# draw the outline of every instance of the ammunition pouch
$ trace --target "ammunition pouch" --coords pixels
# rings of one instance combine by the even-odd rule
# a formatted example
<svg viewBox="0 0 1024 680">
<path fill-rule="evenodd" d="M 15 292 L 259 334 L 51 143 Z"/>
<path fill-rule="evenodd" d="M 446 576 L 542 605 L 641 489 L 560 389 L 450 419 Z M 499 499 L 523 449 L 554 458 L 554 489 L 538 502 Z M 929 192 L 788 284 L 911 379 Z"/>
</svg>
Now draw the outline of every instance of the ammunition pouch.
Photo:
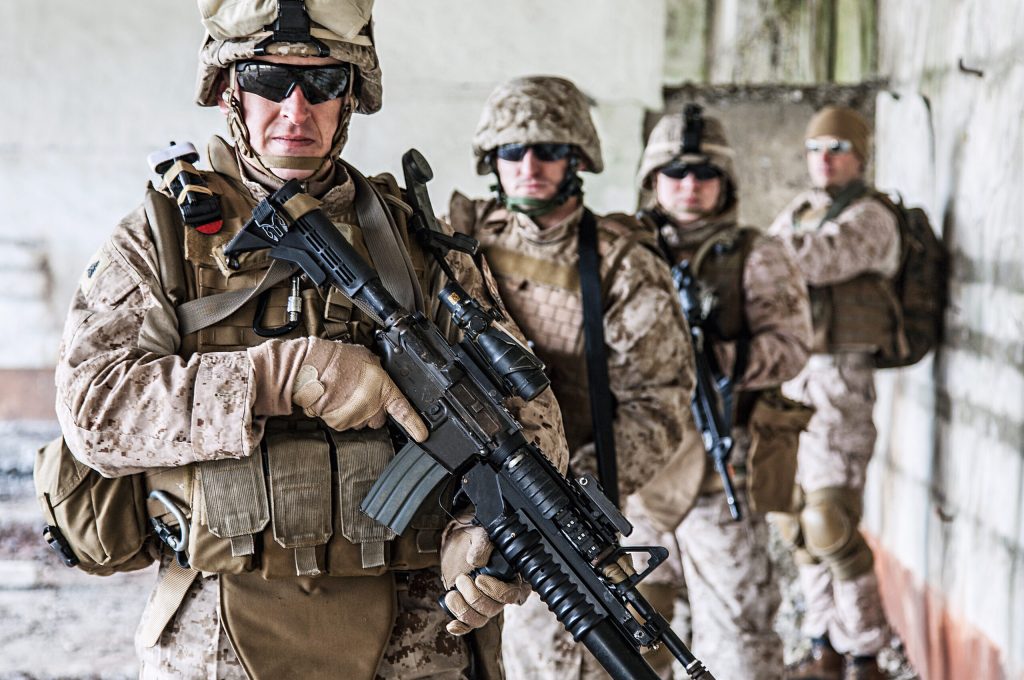
<svg viewBox="0 0 1024 680">
<path fill-rule="evenodd" d="M 76 459 L 62 437 L 57 437 L 37 452 L 34 467 L 34 481 L 39 504 L 47 523 L 43 535 L 67 566 L 75 566 L 89 573 L 102 576 L 145 568 L 155 560 L 155 552 L 149 549 L 150 531 L 145 512 L 145 491 L 141 476 L 135 475 L 108 479 Z"/>
<path fill-rule="evenodd" d="M 309 419 L 273 419 L 268 426 L 261 453 L 248 458 L 207 462 L 145 474 L 149 489 L 161 489 L 181 503 L 189 518 L 189 548 L 186 556 L 191 567 L 206 573 L 240 574 L 256 571 L 266 579 L 328 575 L 339 577 L 380 575 L 391 569 L 410 570 L 438 565 L 440 536 L 446 521 L 436 497 L 422 508 L 401 538 L 359 511 L 359 504 L 395 453 L 387 430 L 324 431 Z M 148 511 L 153 516 L 173 527 L 174 516 L 152 499 Z"/>
<path fill-rule="evenodd" d="M 816 346 L 812 350 L 818 353 L 834 353 L 851 351 L 872 353 L 877 352 L 882 356 L 899 356 L 901 341 L 899 332 L 900 306 L 891 281 L 877 274 L 863 274 L 849 281 L 825 287 L 809 287 L 813 326 L 815 330 Z"/>
<path fill-rule="evenodd" d="M 778 388 L 759 392 L 748 421 L 750 444 L 747 456 L 747 492 L 751 510 L 760 513 L 789 511 L 792 502 L 797 464 L 797 456 L 800 433 L 805 430 L 814 411 L 811 407 L 783 396 Z"/>
</svg>

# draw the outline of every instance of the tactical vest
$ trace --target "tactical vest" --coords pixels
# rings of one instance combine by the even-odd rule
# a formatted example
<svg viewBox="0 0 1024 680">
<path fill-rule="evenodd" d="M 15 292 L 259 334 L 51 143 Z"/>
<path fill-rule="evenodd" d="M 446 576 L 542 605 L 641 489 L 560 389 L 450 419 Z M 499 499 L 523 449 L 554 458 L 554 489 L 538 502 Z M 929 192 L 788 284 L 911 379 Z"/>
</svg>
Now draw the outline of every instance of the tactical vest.
<svg viewBox="0 0 1024 680">
<path fill-rule="evenodd" d="M 500 295 L 510 313 L 544 363 L 561 410 L 569 451 L 573 452 L 594 440 L 582 327 L 583 318 L 579 271 L 574 248 L 572 260 L 565 262 L 553 261 L 530 256 L 502 244 L 509 228 L 508 222 L 482 229 L 486 216 L 499 206 L 495 201 L 474 202 L 459 194 L 454 194 L 449 217 L 454 229 L 480 240 L 480 248 L 498 283 Z M 637 245 L 649 242 L 632 217 L 625 215 L 597 216 L 598 248 L 601 258 L 601 294 L 606 297 L 624 257 Z"/>
<path fill-rule="evenodd" d="M 292 416 L 268 419 L 259 452 L 247 458 L 210 461 L 146 473 L 148 490 L 163 490 L 188 513 L 191 544 L 188 553 L 189 565 L 202 572 L 237 574 L 256 570 L 266 578 L 302 576 L 371 576 L 390 570 L 418 569 L 438 564 L 439 537 L 446 521 L 437 499 L 425 504 L 407 531 L 400 537 L 358 511 L 359 503 L 396 452 L 387 429 L 337 432 L 297 411 Z M 220 197 L 225 227 L 214 236 L 184 229 L 185 298 L 194 299 L 256 285 L 272 261 L 266 250 L 241 255 L 237 271 L 227 267 L 220 248 L 236 234 L 250 215 L 256 202 L 237 178 L 203 172 L 211 190 Z M 301 324 L 281 339 L 313 336 L 372 346 L 374 323 L 332 286 L 324 297 L 318 288 L 303 289 Z M 265 341 L 253 329 L 258 301 L 252 300 L 218 323 L 182 338 L 180 354 L 186 360 L 196 352 L 240 351 Z M 327 199 L 323 210 L 367 261 L 371 261 L 350 203 L 345 210 Z M 261 326 L 282 326 L 291 285 L 287 279 L 269 290 Z M 409 247 L 404 212 L 391 209 L 412 259 L 414 272 L 425 295 L 434 289 L 421 250 Z M 147 203 L 152 206 L 150 221 L 171 220 L 181 234 L 180 215 L 168 198 L 151 190 Z M 370 180 L 391 205 L 402 202 L 397 185 L 389 175 Z M 148 500 L 149 515 L 173 525 L 173 518 L 161 502 Z M 166 232 L 166 225 L 155 224 L 154 233 Z M 161 261 L 161 269 L 174 267 L 174 263 Z"/>
<path fill-rule="evenodd" d="M 700 245 L 691 260 L 694 274 L 715 301 L 712 311 L 711 323 L 715 331 L 715 340 L 741 342 L 750 337 L 745 314 L 744 269 L 747 257 L 760 233 L 757 229 L 733 225 L 717 233 Z"/>
<path fill-rule="evenodd" d="M 811 350 L 816 353 L 863 352 L 878 352 L 885 356 L 899 356 L 901 352 L 898 330 L 899 304 L 891 280 L 877 273 L 869 272 L 857 276 L 851 280 L 826 286 L 808 286 L 812 312 L 812 321 L 815 334 L 815 345 Z M 808 206 L 793 215 L 794 225 L 805 219 L 813 219 Z"/>
</svg>

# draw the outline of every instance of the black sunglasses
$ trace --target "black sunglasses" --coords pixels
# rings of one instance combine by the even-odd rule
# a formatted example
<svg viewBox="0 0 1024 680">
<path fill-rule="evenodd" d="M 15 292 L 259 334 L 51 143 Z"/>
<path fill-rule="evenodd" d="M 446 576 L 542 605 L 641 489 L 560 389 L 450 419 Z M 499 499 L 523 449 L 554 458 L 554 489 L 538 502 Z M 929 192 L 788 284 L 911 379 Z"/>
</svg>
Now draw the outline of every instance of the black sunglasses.
<svg viewBox="0 0 1024 680">
<path fill-rule="evenodd" d="M 348 90 L 351 73 L 350 65 L 346 63 L 321 66 L 303 66 L 287 64 L 278 64 L 260 61 L 243 61 L 237 63 L 235 70 L 238 85 L 241 90 L 254 94 L 274 102 L 282 102 L 293 92 L 296 86 L 301 87 L 304 96 L 309 103 L 315 105 L 344 96 Z"/>
<path fill-rule="evenodd" d="M 528 150 L 532 150 L 536 158 L 541 161 L 548 162 L 561 160 L 570 157 L 574 145 L 563 143 L 540 143 L 536 144 L 507 144 L 496 147 L 496 156 L 503 160 L 517 162 L 522 161 Z"/>
<path fill-rule="evenodd" d="M 704 181 L 722 177 L 723 175 L 722 171 L 715 166 L 707 163 L 695 164 L 697 165 L 681 164 L 676 164 L 665 166 L 659 170 L 660 174 L 670 178 L 680 180 L 691 174 L 699 181 Z"/>
</svg>

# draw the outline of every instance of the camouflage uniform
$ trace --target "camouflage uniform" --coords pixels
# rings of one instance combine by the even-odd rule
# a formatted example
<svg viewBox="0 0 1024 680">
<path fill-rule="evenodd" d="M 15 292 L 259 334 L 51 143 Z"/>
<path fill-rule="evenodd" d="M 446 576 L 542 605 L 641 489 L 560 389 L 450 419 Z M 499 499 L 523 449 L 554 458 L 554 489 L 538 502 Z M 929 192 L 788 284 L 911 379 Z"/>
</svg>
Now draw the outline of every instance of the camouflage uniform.
<svg viewBox="0 0 1024 680">
<path fill-rule="evenodd" d="M 692 386 L 692 356 L 683 319 L 676 303 L 669 273 L 663 262 L 642 242 L 639 224 L 627 215 L 597 217 L 609 383 L 616 402 L 614 433 L 620 492 L 623 497 L 659 471 L 681 440 Z M 543 226 L 525 214 L 508 209 L 496 200 L 470 200 L 456 193 L 451 204 L 450 219 L 455 229 L 475 236 L 495 275 L 504 303 L 547 366 L 562 411 L 574 474 L 597 469 L 585 368 L 578 263 L 578 230 L 583 211 L 582 205 L 558 223 Z M 592 171 L 601 169 L 600 150 L 584 96 L 567 80 L 537 77 L 517 80 L 499 87 L 488 102 L 474 141 L 481 173 L 491 170 L 486 155 L 501 143 L 563 142 L 575 144 Z M 511 680 L 534 678 L 587 678 L 608 677 L 590 653 L 574 641 L 538 597 L 533 594 L 522 607 L 506 607 L 503 641 L 505 671 Z"/>
<path fill-rule="evenodd" d="M 810 308 L 804 283 L 791 257 L 777 241 L 737 227 L 735 189 L 730 150 L 718 119 L 704 116 L 701 149 L 706 157 L 683 158 L 691 164 L 710 163 L 724 172 L 717 214 L 680 225 L 661 205 L 644 214 L 651 227 L 659 230 L 663 245 L 673 262 L 690 261 L 702 285 L 714 291 L 718 301 L 717 318 L 738 315 L 739 323 L 723 321 L 714 346 L 724 371 L 734 367 L 737 341 L 727 326 L 742 326 L 739 340 L 747 344 L 745 367 L 735 381 L 737 421 L 732 455 L 738 499 L 743 515 L 741 522 L 732 520 L 718 473 L 707 462 L 707 454 L 691 417 L 682 448 L 666 471 L 629 499 L 625 512 L 636 528 L 628 542 L 669 547 L 669 562 L 655 570 L 640 586 L 642 592 L 668 615 L 684 587 L 688 592 L 693 651 L 717 678 L 777 679 L 783 675 L 782 644 L 772 625 L 781 600 L 768 553 L 768 529 L 763 511 L 753 509 L 746 489 L 751 435 L 745 406 L 762 390 L 774 388 L 797 374 L 807 360 L 811 333 Z M 641 165 L 641 183 L 652 189 L 653 172 L 679 159 L 684 127 L 680 114 L 664 117 L 654 129 Z M 667 678 L 669 655 L 660 650 L 654 663 Z M 764 464 L 776 475 L 786 475 L 772 460 Z M 675 677 L 686 677 L 677 663 Z M 739 287 L 739 295 L 729 293 L 729 287 Z M 736 304 L 742 309 L 725 309 Z"/>
<path fill-rule="evenodd" d="M 830 555 L 809 545 L 797 552 L 801 583 L 808 603 L 802 630 L 813 639 L 827 635 L 835 649 L 858 656 L 873 656 L 885 643 L 887 631 L 870 550 L 855 527 L 860 518 L 867 465 L 874 450 L 876 431 L 871 417 L 875 400 L 872 354 L 889 339 L 883 335 L 836 348 L 832 328 L 816 304 L 814 354 L 803 372 L 783 388 L 790 397 L 811 403 L 817 410 L 799 444 L 798 482 L 807 500 L 805 510 L 824 507 L 826 513 L 838 513 L 850 528 L 846 546 Z M 838 190 L 812 189 L 797 196 L 773 223 L 770 232 L 780 238 L 796 261 L 813 293 L 871 274 L 890 279 L 898 269 L 900 249 L 899 227 L 895 215 L 870 195 L 854 200 L 837 216 L 819 225 Z M 846 314 L 855 319 L 860 311 L 852 305 L 831 310 L 832 319 Z"/>
<path fill-rule="evenodd" d="M 195 260 L 216 260 L 219 250 L 249 215 L 237 206 L 251 206 L 281 185 L 244 143 L 232 147 L 215 137 L 208 156 L 214 171 L 202 173 L 226 210 L 223 230 L 211 237 L 176 223 L 178 243 L 161 242 L 158 234 L 168 233 L 153 220 L 147 206 L 127 215 L 91 262 L 72 301 L 65 327 L 56 375 L 58 416 L 68 444 L 78 458 L 108 476 L 173 471 L 182 466 L 260 456 L 264 430 L 273 421 L 252 414 L 255 375 L 245 348 L 264 341 L 252 332 L 254 300 L 211 328 L 181 336 L 176 308 L 183 300 L 167 264 L 181 275 L 188 299 L 216 293 L 216 284 L 230 288 L 235 271 L 193 265 Z M 339 613 L 340 628 L 357 631 L 375 610 L 394 611 L 393 619 L 374 642 L 381 651 L 375 666 L 351 668 L 349 659 L 357 652 L 342 645 L 324 649 L 325 632 L 296 625 L 288 634 L 286 650 L 276 662 L 288 668 L 316 653 L 323 664 L 305 677 L 468 678 L 471 649 L 495 631 L 456 639 L 444 630 L 448 618 L 436 603 L 443 589 L 437 555 L 440 531 L 435 531 L 432 545 L 423 544 L 424 566 L 405 571 L 383 569 L 365 576 L 266 578 L 255 572 L 232 575 L 233 588 L 244 582 L 273 594 L 275 611 L 300 615 L 341 589 L 374 594 L 363 608 Z M 226 626 L 228 579 L 217 574 L 189 572 L 181 604 L 161 602 L 166 591 L 154 590 L 136 637 L 144 678 L 246 678 L 231 631 Z M 347 130 L 347 116 L 341 123 L 334 150 L 306 182 L 307 192 L 321 199 L 323 213 L 366 255 L 355 211 L 353 175 L 335 158 Z M 304 283 L 303 324 L 284 337 L 303 337 L 314 332 L 373 347 L 371 322 L 329 295 Z M 568 459 L 560 415 L 550 389 L 528 404 L 515 400 L 510 405 L 531 438 L 564 471 Z M 372 45 L 363 30 L 353 44 L 326 40 L 339 57 L 349 56 L 366 77 L 357 110 L 370 113 L 380 107 L 379 73 Z M 494 281 L 468 257 L 454 254 L 447 259 L 456 277 L 472 296 L 500 305 Z M 423 282 L 442 281 L 438 266 L 401 232 L 428 310 L 445 329 L 445 316 Z M 242 35 L 241 40 L 208 38 L 204 57 L 251 51 L 255 40 Z M 306 428 L 325 432 L 327 427 L 296 412 L 284 426 L 290 432 Z M 182 573 L 165 551 L 160 560 L 161 586 Z M 496 642 L 477 660 L 499 673 Z M 213 77 L 200 77 L 200 101 L 209 104 Z M 351 315 L 328 329 L 331 312 L 340 309 Z M 288 287 L 287 280 L 271 289 L 271 299 L 283 299 Z M 256 621 L 248 631 L 274 630 L 275 621 Z M 281 323 L 283 309 L 267 311 L 268 324 Z M 299 42 L 289 48 L 308 57 L 310 45 Z M 283 675 L 260 667 L 252 671 L 261 677 Z M 335 526 L 334 541 L 353 545 Z M 171 201 L 151 191 L 146 200 Z M 219 69 L 206 60 L 206 76 Z M 521 337 L 513 321 L 505 319 L 510 330 Z"/>
</svg>

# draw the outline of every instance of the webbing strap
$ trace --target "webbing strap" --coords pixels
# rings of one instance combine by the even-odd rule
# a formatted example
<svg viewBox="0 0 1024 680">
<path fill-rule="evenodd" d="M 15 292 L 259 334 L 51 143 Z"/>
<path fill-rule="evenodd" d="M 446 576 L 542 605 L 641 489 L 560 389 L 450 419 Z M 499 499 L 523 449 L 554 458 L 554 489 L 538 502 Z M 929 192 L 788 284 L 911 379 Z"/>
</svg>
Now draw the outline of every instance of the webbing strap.
<svg viewBox="0 0 1024 680">
<path fill-rule="evenodd" d="M 229 316 L 260 294 L 292 275 L 297 269 L 296 265 L 280 260 L 274 260 L 271 266 L 257 286 L 203 297 L 191 300 L 182 304 L 177 307 L 179 331 L 182 337 L 217 323 Z"/>
<path fill-rule="evenodd" d="M 818 230 L 827 222 L 836 218 L 855 200 L 867 193 L 868 189 L 865 183 L 859 180 L 855 180 L 849 184 L 837 193 L 833 201 L 817 226 Z"/>
<path fill-rule="evenodd" d="M 162 633 L 179 608 L 187 592 L 198 575 L 198 571 L 181 567 L 176 560 L 171 560 L 159 581 L 145 608 L 138 633 L 139 642 L 146 648 L 153 647 L 158 641 Z"/>
<path fill-rule="evenodd" d="M 359 225 L 364 234 L 364 241 L 370 254 L 373 265 L 380 277 L 384 286 L 406 310 L 413 311 L 424 311 L 424 303 L 421 291 L 415 276 L 411 260 L 407 251 L 400 243 L 397 228 L 383 204 L 383 200 L 367 179 L 356 168 L 342 162 L 353 178 L 356 186 L 355 204 Z"/>
<path fill-rule="evenodd" d="M 599 480 L 607 497 L 615 504 L 619 505 L 615 446 L 614 442 L 612 398 L 609 381 L 603 321 L 603 305 L 600 276 L 600 256 L 597 245 L 597 228 L 595 216 L 585 208 L 579 226 L 578 246 L 580 281 L 582 299 L 585 351 L 591 411 L 598 467 Z"/>
</svg>

